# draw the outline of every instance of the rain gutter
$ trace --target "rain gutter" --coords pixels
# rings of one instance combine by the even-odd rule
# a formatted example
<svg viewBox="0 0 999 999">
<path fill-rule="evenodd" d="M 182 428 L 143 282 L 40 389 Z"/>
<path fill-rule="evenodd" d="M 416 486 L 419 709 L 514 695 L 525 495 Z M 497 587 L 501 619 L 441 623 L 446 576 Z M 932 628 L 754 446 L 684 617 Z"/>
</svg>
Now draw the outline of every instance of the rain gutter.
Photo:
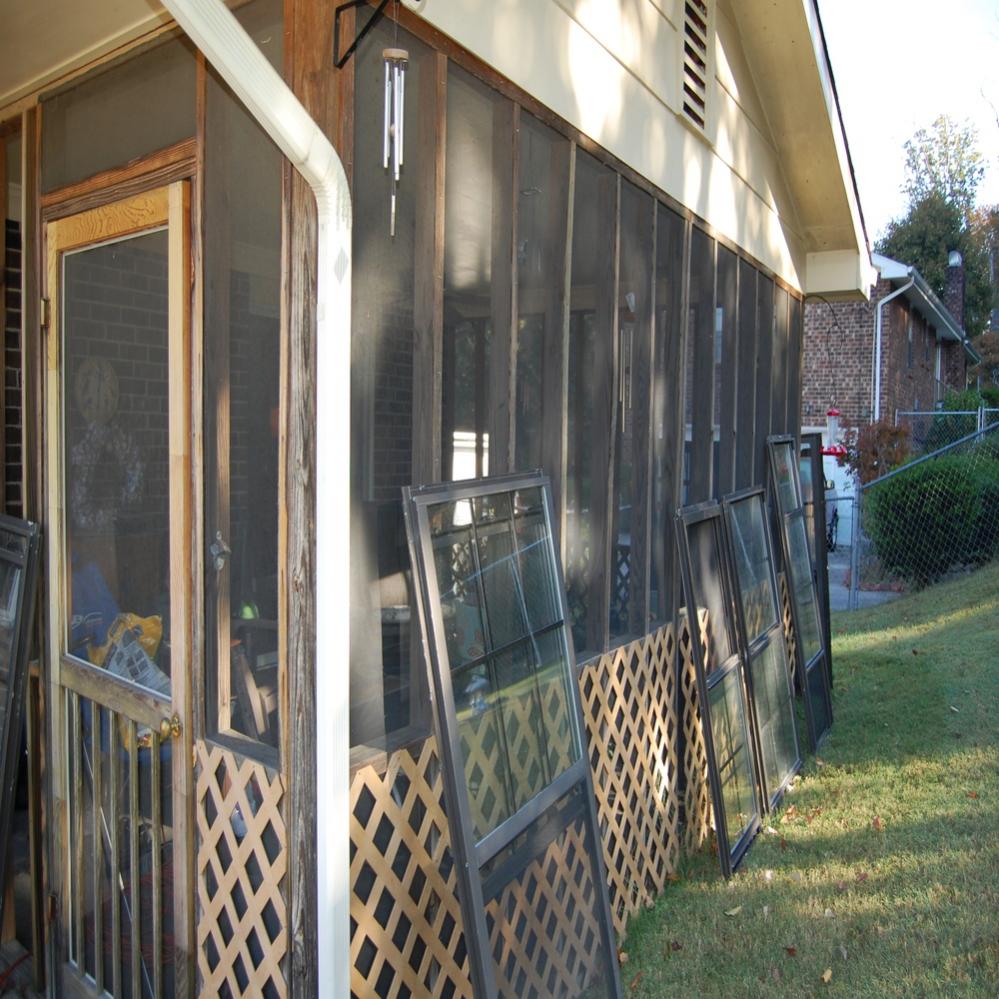
<svg viewBox="0 0 999 999">
<path fill-rule="evenodd" d="M 327 137 L 221 0 L 162 0 L 166 8 L 313 190 L 317 205 L 318 239 L 316 292 L 317 336 L 316 495 L 316 615 L 324 624 L 316 629 L 316 756 L 324 763 L 316 772 L 317 820 L 315 850 L 318 874 L 317 895 L 318 991 L 321 996 L 349 997 L 349 672 L 344 665 L 349 662 L 349 449 L 344 447 L 344 429 L 350 421 L 351 202 L 344 167 Z"/>
</svg>

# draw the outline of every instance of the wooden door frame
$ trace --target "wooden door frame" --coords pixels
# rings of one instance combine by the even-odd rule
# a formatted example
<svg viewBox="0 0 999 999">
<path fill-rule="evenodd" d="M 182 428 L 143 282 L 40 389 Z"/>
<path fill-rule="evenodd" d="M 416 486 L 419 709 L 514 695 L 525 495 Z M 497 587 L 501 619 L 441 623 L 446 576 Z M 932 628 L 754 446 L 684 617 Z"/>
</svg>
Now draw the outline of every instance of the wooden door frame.
<svg viewBox="0 0 999 999">
<path fill-rule="evenodd" d="M 183 720 L 182 728 L 171 752 L 174 838 L 173 875 L 174 948 L 178 995 L 186 995 L 194 986 L 194 907 L 193 774 L 191 765 L 193 742 L 192 688 L 194 613 L 192 525 L 194 499 L 192 455 L 192 309 L 198 282 L 192 256 L 191 182 L 177 179 L 167 185 L 115 200 L 115 190 L 108 191 L 106 203 L 47 223 L 43 233 L 43 268 L 49 316 L 45 325 L 43 405 L 45 493 L 45 509 L 48 528 L 45 619 L 47 631 L 47 672 L 51 757 L 50 788 L 52 845 L 49 889 L 58 893 L 65 887 L 65 847 L 70 841 L 67 786 L 62 647 L 68 601 L 66 570 L 63 497 L 64 466 L 62 348 L 59 316 L 61 259 L 64 252 L 165 227 L 168 234 L 168 356 L 171 648 L 172 710 Z M 54 966 L 65 986 L 65 948 L 70 907 L 63 903 L 53 936 L 56 948 Z M 158 703 L 129 690 L 134 706 L 152 709 Z"/>
</svg>

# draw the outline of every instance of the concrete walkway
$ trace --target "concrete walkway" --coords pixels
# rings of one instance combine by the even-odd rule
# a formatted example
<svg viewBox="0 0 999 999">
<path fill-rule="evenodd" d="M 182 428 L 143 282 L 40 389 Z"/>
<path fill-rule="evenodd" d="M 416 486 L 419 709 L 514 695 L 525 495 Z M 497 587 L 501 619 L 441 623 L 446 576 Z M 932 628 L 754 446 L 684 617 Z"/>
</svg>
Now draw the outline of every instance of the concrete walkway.
<svg viewBox="0 0 999 999">
<path fill-rule="evenodd" d="M 849 598 L 850 547 L 838 544 L 837 551 L 828 554 L 828 563 L 830 611 L 848 610 Z M 862 608 L 885 603 L 897 598 L 901 594 L 893 591 L 873 591 L 861 590 L 858 594 L 858 607 Z"/>
</svg>

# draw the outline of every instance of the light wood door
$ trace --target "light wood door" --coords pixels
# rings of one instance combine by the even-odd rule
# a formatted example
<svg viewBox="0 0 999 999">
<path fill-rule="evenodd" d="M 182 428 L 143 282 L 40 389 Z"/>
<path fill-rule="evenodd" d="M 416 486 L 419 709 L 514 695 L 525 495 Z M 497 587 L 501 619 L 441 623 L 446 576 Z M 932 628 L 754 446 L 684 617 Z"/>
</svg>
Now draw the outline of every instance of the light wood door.
<svg viewBox="0 0 999 999">
<path fill-rule="evenodd" d="M 189 185 L 183 181 L 49 223 L 46 228 L 47 292 L 49 303 L 45 379 L 48 567 L 47 634 L 53 802 L 52 886 L 58 898 L 58 962 L 63 992 L 133 997 L 189 994 L 191 988 L 193 857 L 191 830 L 192 489 L 191 474 L 191 282 Z"/>
</svg>

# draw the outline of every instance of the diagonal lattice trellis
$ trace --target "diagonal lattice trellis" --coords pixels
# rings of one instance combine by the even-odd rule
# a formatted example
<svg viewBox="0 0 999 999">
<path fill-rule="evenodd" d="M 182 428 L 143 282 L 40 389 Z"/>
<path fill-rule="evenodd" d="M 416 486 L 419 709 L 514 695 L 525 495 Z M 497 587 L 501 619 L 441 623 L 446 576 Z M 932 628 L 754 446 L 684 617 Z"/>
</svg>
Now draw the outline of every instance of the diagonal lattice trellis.
<svg viewBox="0 0 999 999">
<path fill-rule="evenodd" d="M 781 616 L 787 647 L 789 666 L 793 683 L 798 683 L 799 660 L 796 637 L 794 630 L 790 600 L 790 593 L 787 583 L 786 575 L 782 573 L 778 575 L 781 604 Z"/>
<path fill-rule="evenodd" d="M 199 908 L 197 924 L 198 962 L 201 994 L 215 996 L 265 995 L 286 996 L 288 991 L 282 967 L 287 950 L 286 910 L 283 881 L 287 862 L 286 835 L 280 807 L 285 788 L 281 777 L 259 764 L 224 749 L 199 743 L 196 749 L 197 781 L 196 812 L 199 838 L 197 888 Z"/>
<path fill-rule="evenodd" d="M 663 889 L 668 874 L 675 870 L 679 849 L 677 793 L 678 780 L 674 629 L 669 627 L 612 652 L 586 668 L 579 679 L 589 744 L 589 754 L 600 818 L 611 907 L 617 933 L 623 935 L 628 919 Z"/>
<path fill-rule="evenodd" d="M 392 753 L 384 773 L 368 766 L 356 772 L 351 787 L 352 992 L 355 997 L 470 997 L 471 991 L 435 740 L 431 738 L 415 749 Z M 600 766 L 594 776 L 611 901 L 617 932 L 622 935 L 631 916 L 660 892 L 676 866 L 680 850 L 677 747 L 680 723 L 677 713 L 678 653 L 681 642 L 690 643 L 683 628 L 678 642 L 670 625 L 643 639 L 606 655 L 583 669 L 580 679 L 584 713 L 593 761 Z M 584 943 L 596 929 L 584 923 L 593 903 L 579 831 L 571 830 L 550 845 L 487 909 L 504 994 L 523 996 L 575 995 L 592 970 L 595 948 L 566 949 L 564 939 L 552 943 L 552 927 L 571 924 Z"/>
</svg>

